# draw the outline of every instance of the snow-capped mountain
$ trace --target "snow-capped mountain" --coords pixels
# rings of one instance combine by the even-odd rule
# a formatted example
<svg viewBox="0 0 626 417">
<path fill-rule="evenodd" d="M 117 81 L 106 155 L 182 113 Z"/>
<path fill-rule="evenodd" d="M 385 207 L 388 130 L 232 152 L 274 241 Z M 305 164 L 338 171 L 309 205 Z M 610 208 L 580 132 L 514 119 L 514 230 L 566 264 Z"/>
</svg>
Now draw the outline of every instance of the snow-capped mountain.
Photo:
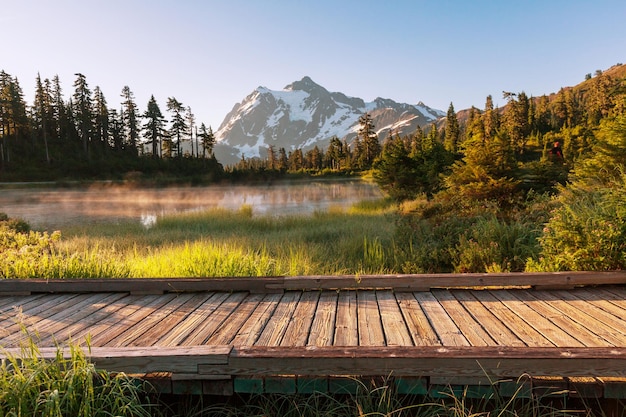
<svg viewBox="0 0 626 417">
<path fill-rule="evenodd" d="M 305 151 L 317 146 L 324 150 L 333 136 L 350 141 L 355 137 L 359 127 L 359 117 L 367 112 L 371 115 L 380 139 L 386 138 L 390 130 L 401 135 L 412 133 L 418 125 L 425 126 L 444 116 L 445 112 L 433 109 L 420 102 L 416 105 L 400 103 L 387 99 L 378 98 L 368 103 L 359 98 L 350 97 L 338 92 L 330 92 L 305 76 L 302 80 L 291 83 L 281 91 L 271 90 L 264 87 L 258 87 L 240 103 L 236 104 L 224 120 L 216 133 L 216 145 L 214 149 L 217 159 L 224 165 L 235 164 L 243 155 L 247 158 L 267 156 L 267 149 L 271 144 L 277 150 L 283 146 L 288 152 L 300 148 Z"/>
</svg>

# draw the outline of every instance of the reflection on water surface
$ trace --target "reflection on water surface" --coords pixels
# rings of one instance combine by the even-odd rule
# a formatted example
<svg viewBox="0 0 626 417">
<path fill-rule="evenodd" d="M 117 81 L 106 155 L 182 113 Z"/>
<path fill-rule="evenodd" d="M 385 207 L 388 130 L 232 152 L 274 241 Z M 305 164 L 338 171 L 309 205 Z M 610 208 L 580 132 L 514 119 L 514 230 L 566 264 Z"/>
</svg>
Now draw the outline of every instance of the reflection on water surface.
<svg viewBox="0 0 626 417">
<path fill-rule="evenodd" d="M 12 217 L 22 218 L 36 228 L 51 229 L 88 222 L 116 222 L 122 220 L 134 219 L 146 225 L 153 224 L 159 216 L 170 213 L 196 211 L 214 208 L 238 209 L 243 205 L 251 206 L 255 215 L 311 214 L 315 211 L 324 211 L 332 207 L 347 207 L 359 201 L 381 198 L 381 193 L 375 185 L 356 180 L 345 180 L 337 181 L 326 180 L 320 181 L 275 183 L 271 185 L 246 186 L 242 185 L 216 185 L 197 187 L 138 188 L 96 185 L 89 188 L 73 189 L 33 188 L 0 190 L 0 211 Z"/>
</svg>

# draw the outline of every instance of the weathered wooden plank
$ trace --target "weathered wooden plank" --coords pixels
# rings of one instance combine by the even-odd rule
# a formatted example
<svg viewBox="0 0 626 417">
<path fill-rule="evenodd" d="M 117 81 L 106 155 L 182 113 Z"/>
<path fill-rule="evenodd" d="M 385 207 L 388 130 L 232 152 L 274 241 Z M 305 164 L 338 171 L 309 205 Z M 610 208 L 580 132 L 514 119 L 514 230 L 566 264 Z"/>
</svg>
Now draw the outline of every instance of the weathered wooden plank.
<svg viewBox="0 0 626 417">
<path fill-rule="evenodd" d="M 419 303 L 436 333 L 444 346 L 469 346 L 470 343 L 457 326 L 433 294 L 429 292 L 417 292 L 413 295 Z"/>
<path fill-rule="evenodd" d="M 480 287 L 526 287 L 543 286 L 568 288 L 586 285 L 605 285 L 626 284 L 626 271 L 592 272 L 578 271 L 576 272 L 516 273 L 506 273 L 438 274 L 369 275 L 285 277 L 283 283 L 276 283 L 268 284 L 268 288 L 291 290 L 308 289 L 394 289 L 402 291 L 421 291 L 437 288 Z"/>
<path fill-rule="evenodd" d="M 307 345 L 318 346 L 332 346 L 335 332 L 335 322 L 337 310 L 338 295 L 336 291 L 323 291 L 320 296 L 307 343 Z"/>
<path fill-rule="evenodd" d="M 476 291 L 471 293 L 488 309 L 497 317 L 522 341 L 528 346 L 533 347 L 552 347 L 554 345 L 513 311 L 504 304 L 496 297 L 494 296 L 493 291 Z"/>
<path fill-rule="evenodd" d="M 297 392 L 300 394 L 327 393 L 329 390 L 329 384 L 327 378 L 321 378 L 297 377 Z"/>
<path fill-rule="evenodd" d="M 168 294 L 157 298 L 154 303 L 151 303 L 142 307 L 131 315 L 124 323 L 124 328 L 119 331 L 103 344 L 103 346 L 118 347 L 130 346 L 134 339 L 140 336 L 145 332 L 154 326 L 178 305 L 177 300 L 181 300 L 177 294 Z M 189 295 L 184 296 L 189 298 Z"/>
<path fill-rule="evenodd" d="M 38 344 L 45 346 L 50 346 L 67 341 L 72 337 L 74 333 L 85 327 L 85 323 L 93 322 L 91 316 L 95 313 L 102 310 L 111 303 L 113 303 L 125 296 L 121 293 L 96 293 L 89 295 L 84 295 L 82 300 L 74 299 L 67 305 L 65 309 L 54 315 L 41 320 L 34 324 L 33 327 L 38 335 Z"/>
<path fill-rule="evenodd" d="M 556 309 L 567 318 L 575 323 L 573 336 L 577 337 L 587 346 L 622 346 L 626 345 L 626 335 L 616 330 L 590 312 L 594 307 L 589 305 L 576 307 L 562 298 L 555 293 L 556 292 L 533 292 L 527 296 L 532 296 L 545 302 L 552 308 Z M 584 327 L 580 331 L 578 326 Z"/>
<path fill-rule="evenodd" d="M 508 326 L 488 308 L 474 296 L 475 291 L 463 290 L 454 290 L 453 295 L 484 329 L 491 337 L 495 341 L 496 345 L 513 346 L 525 346 L 524 342 L 510 330 Z"/>
<path fill-rule="evenodd" d="M 210 345 L 229 345 L 241 328 L 241 327 L 247 320 L 258 305 L 264 298 L 264 294 L 251 294 L 245 298 L 237 309 L 233 313 L 230 317 L 222 326 L 218 327 L 215 333 L 209 337 L 205 344 Z"/>
<path fill-rule="evenodd" d="M 224 292 L 206 293 L 204 301 L 196 308 L 188 314 L 173 328 L 169 332 L 162 335 L 154 344 L 160 346 L 176 346 L 181 345 L 191 332 L 199 326 L 208 317 L 228 298 L 229 294 Z"/>
<path fill-rule="evenodd" d="M 15 315 L 5 320 L 0 328 L 0 336 L 5 346 L 10 346 L 12 339 L 24 337 L 24 330 L 31 332 L 34 330 L 33 325 L 40 321 L 63 311 L 66 307 L 65 303 L 71 300 L 80 300 L 79 294 L 62 294 L 60 295 L 54 295 L 37 303 L 30 305 L 28 309 L 18 306 Z"/>
<path fill-rule="evenodd" d="M 448 348 L 419 346 L 421 347 L 357 347 L 335 348 L 312 347 L 280 348 L 234 348 L 226 365 L 199 365 L 199 374 L 264 375 L 308 375 L 312 376 L 333 375 L 392 375 L 397 376 L 470 377 L 483 378 L 487 375 L 496 379 L 518 377 L 529 373 L 551 377 L 596 376 L 626 376 L 626 348 L 524 348 L 502 347 L 460 347 Z"/>
<path fill-rule="evenodd" d="M 549 303 L 542 300 L 547 291 L 523 292 L 520 291 L 515 294 L 519 299 L 525 302 L 538 313 L 563 330 L 568 334 L 577 340 L 580 345 L 590 347 L 603 347 L 607 346 L 607 342 L 568 315 Z"/>
<path fill-rule="evenodd" d="M 91 338 L 90 338 L 92 346 L 104 346 L 137 322 L 172 299 L 176 295 L 157 296 L 159 295 L 152 295 L 148 296 L 129 296 L 124 298 L 126 305 L 90 330 Z"/>
<path fill-rule="evenodd" d="M 622 376 L 603 376 L 599 378 L 603 385 L 603 398 L 608 399 L 619 399 L 621 400 L 626 399 L 626 379 Z M 619 408 L 616 408 L 620 413 L 623 412 L 623 404 L 620 404 Z M 610 415 L 619 415 L 617 412 Z"/>
<path fill-rule="evenodd" d="M 357 298 L 356 291 L 346 290 L 339 292 L 337 304 L 336 329 L 335 334 L 334 346 L 358 346 L 359 342 L 358 335 L 357 310 Z"/>
<path fill-rule="evenodd" d="M 594 311 L 593 315 L 620 331 L 626 333 L 623 327 L 625 323 L 623 319 L 626 315 L 626 304 L 623 299 L 619 298 L 619 292 L 616 293 L 614 288 L 610 291 L 604 291 L 601 289 L 595 289 L 591 291 L 588 289 L 580 289 L 569 294 L 566 292 L 559 292 L 558 294 L 578 306 L 581 303 L 576 301 L 572 298 L 575 297 L 584 301 L 589 309 Z M 622 294 L 626 297 L 626 291 Z"/>
<path fill-rule="evenodd" d="M 357 291 L 357 317 L 359 341 L 359 346 L 385 346 L 385 341 L 380 314 L 376 298 L 375 291 Z"/>
<path fill-rule="evenodd" d="M 125 317 L 135 312 L 140 307 L 135 304 L 138 298 L 122 293 L 116 293 L 123 297 L 106 305 L 96 311 L 90 319 L 74 324 L 75 328 L 71 333 L 72 337 L 72 341 L 80 344 L 87 340 L 91 346 L 99 346 L 93 343 L 92 336 L 100 334 L 113 327 Z"/>
<path fill-rule="evenodd" d="M 6 314 L 2 315 L 0 322 L 0 330 L 2 329 L 7 330 L 8 327 L 16 324 L 16 318 L 23 316 L 24 312 L 30 316 L 35 316 L 47 312 L 49 308 L 60 305 L 59 304 L 76 296 L 76 294 L 54 294 L 46 297 L 30 296 L 23 296 L 17 297 L 17 302 L 8 308 L 7 307 Z M 0 333 L 0 334 L 8 334 L 6 333 Z"/>
<path fill-rule="evenodd" d="M 140 345 L 133 345 L 133 341 L 161 324 L 159 323 L 164 319 L 181 305 L 188 301 L 194 295 L 190 294 L 172 294 L 172 295 L 162 297 L 167 301 L 159 305 L 144 309 L 134 315 L 135 321 L 129 324 L 125 330 L 119 333 L 113 338 L 108 341 L 106 345 L 112 347 L 135 346 L 142 346 Z"/>
<path fill-rule="evenodd" d="M 568 377 L 568 389 L 571 397 L 597 399 L 602 398 L 603 394 L 603 386 L 601 381 L 596 378 L 590 377 Z"/>
<path fill-rule="evenodd" d="M 583 290 L 578 290 L 574 292 L 556 292 L 556 295 L 570 304 L 573 308 L 583 310 L 595 319 L 600 321 L 604 324 L 600 329 L 607 327 L 607 332 L 619 341 L 618 346 L 622 346 L 626 345 L 626 323 L 624 319 L 625 315 L 621 316 L 617 316 L 621 310 L 618 306 L 614 305 L 612 301 L 606 300 L 598 296 L 590 296 Z"/>
<path fill-rule="evenodd" d="M 623 308 L 626 308 L 626 286 L 615 286 L 595 287 L 591 290 L 594 292 L 597 292 L 600 297 L 606 299 L 610 299 Z"/>
<path fill-rule="evenodd" d="M 14 318 L 14 324 L 3 329 L 2 333 L 2 346 L 8 347 L 19 346 L 26 343 L 34 342 L 40 344 L 42 338 L 49 338 L 61 326 L 63 326 L 64 322 L 67 318 L 68 310 L 64 310 L 57 307 L 48 311 L 47 313 L 31 316 L 28 311 L 17 314 Z M 84 302 L 84 300 L 80 296 L 72 299 L 81 306 Z M 70 304 L 70 308 L 74 308 L 74 304 Z"/>
<path fill-rule="evenodd" d="M 304 291 L 301 296 L 283 337 L 280 343 L 281 346 L 305 346 L 308 340 L 312 323 L 317 305 L 320 295 L 320 291 Z"/>
<path fill-rule="evenodd" d="M 301 295 L 301 293 L 297 291 L 289 291 L 284 294 L 270 319 L 267 323 L 257 341 L 254 346 L 278 346 L 281 341 Z"/>
<path fill-rule="evenodd" d="M 0 323 L 6 318 L 13 317 L 14 310 L 19 306 L 26 306 L 30 302 L 36 302 L 41 299 L 44 295 L 39 294 L 35 295 L 10 295 L 4 296 L 0 295 Z M 5 316 L 8 312 L 8 314 L 5 318 Z"/>
<path fill-rule="evenodd" d="M 0 293 L 6 293 L 101 292 L 156 293 L 212 291 L 235 291 L 268 292 L 288 290 L 325 289 L 396 289 L 400 291 L 420 291 L 432 288 L 479 287 L 505 287 L 540 286 L 568 288 L 587 285 L 626 285 L 626 271 L 592 272 L 573 272 L 461 274 L 348 275 L 340 276 L 308 276 L 274 277 L 172 278 L 93 279 L 74 279 L 54 280 L 40 279 L 18 280 L 0 280 Z"/>
<path fill-rule="evenodd" d="M 454 322 L 456 326 L 472 346 L 490 346 L 496 344 L 489 334 L 484 328 L 484 324 L 476 322 L 472 316 L 456 298 L 447 290 L 433 290 L 432 294 L 437 299 L 448 315 Z"/>
<path fill-rule="evenodd" d="M 414 346 L 405 321 L 394 294 L 390 289 L 386 291 L 377 291 L 376 295 L 381 317 L 382 324 L 387 346 Z"/>
<path fill-rule="evenodd" d="M 58 293 L 119 292 L 131 293 L 139 295 L 159 294 L 173 292 L 243 291 L 256 292 L 275 292 L 270 286 L 280 286 L 285 278 L 279 277 L 228 277 L 222 278 L 211 277 L 207 278 L 136 278 L 124 279 L 120 278 L 112 279 L 65 279 L 59 280 L 39 279 L 17 280 L 0 280 L 0 293 Z"/>
<path fill-rule="evenodd" d="M 144 374 L 156 372 L 166 372 L 174 374 L 197 374 L 200 365 L 207 366 L 224 365 L 228 363 L 232 347 L 228 346 L 204 346 L 182 347 L 177 347 L 93 347 L 84 351 L 86 358 L 92 362 L 98 369 L 104 369 L 111 372 L 123 372 L 131 374 L 139 373 Z M 39 358 L 50 360 L 54 360 L 59 352 L 65 358 L 71 358 L 70 348 L 47 347 L 39 349 Z M 5 358 L 9 355 L 19 359 L 24 352 L 18 348 L 0 350 L 0 359 Z"/>
<path fill-rule="evenodd" d="M 143 326 L 142 330 L 138 331 L 138 335 L 131 341 L 126 344 L 129 346 L 150 346 L 154 344 L 164 335 L 169 333 L 192 312 L 198 308 L 207 298 L 207 293 L 180 293 L 172 303 L 167 305 L 167 309 L 152 317 L 150 321 L 147 321 L 148 326 Z"/>
<path fill-rule="evenodd" d="M 227 299 L 222 302 L 212 313 L 212 314 L 199 324 L 199 326 L 192 330 L 188 337 L 182 342 L 182 345 L 190 346 L 197 345 L 201 345 L 205 344 L 207 339 L 213 335 L 216 331 L 233 313 L 248 295 L 246 292 L 237 292 L 229 295 Z"/>
<path fill-rule="evenodd" d="M 564 347 L 577 347 L 584 345 L 574 338 L 562 328 L 557 325 L 551 320 L 535 310 L 539 303 L 534 301 L 524 302 L 519 298 L 524 291 L 515 291 L 499 290 L 493 292 L 495 296 L 501 300 L 506 305 L 540 333 L 547 339 L 551 341 L 555 346 Z"/>
<path fill-rule="evenodd" d="M 437 346 L 442 344 L 436 333 L 429 323 L 428 319 L 422 310 L 420 305 L 412 293 L 405 292 L 401 292 L 395 294 L 406 323 L 414 345 L 419 346 Z"/>
<path fill-rule="evenodd" d="M 256 342 L 272 315 L 282 296 L 282 294 L 266 294 L 245 323 L 241 327 L 232 341 L 232 345 L 239 346 L 251 346 Z"/>
</svg>

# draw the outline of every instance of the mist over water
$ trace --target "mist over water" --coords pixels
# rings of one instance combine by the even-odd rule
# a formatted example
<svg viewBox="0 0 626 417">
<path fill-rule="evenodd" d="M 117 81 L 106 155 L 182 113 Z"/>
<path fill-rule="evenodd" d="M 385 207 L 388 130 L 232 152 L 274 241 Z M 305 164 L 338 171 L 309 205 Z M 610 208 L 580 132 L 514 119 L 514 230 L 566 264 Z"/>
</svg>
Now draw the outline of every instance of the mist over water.
<svg viewBox="0 0 626 417">
<path fill-rule="evenodd" d="M 317 211 L 326 211 L 332 207 L 348 208 L 356 202 L 381 198 L 381 193 L 375 185 L 356 180 L 322 180 L 318 181 L 279 182 L 268 185 L 214 185 L 199 187 L 135 188 L 111 185 L 97 185 L 87 188 L 33 188 L 0 190 L 0 210 L 11 217 L 20 218 L 28 222 L 33 228 L 51 230 L 74 224 L 95 223 L 114 223 L 123 220 L 135 220 L 149 227 L 159 216 L 180 212 L 200 211 L 215 208 L 237 210 L 244 205 L 252 207 L 253 215 L 311 214 Z"/>
</svg>

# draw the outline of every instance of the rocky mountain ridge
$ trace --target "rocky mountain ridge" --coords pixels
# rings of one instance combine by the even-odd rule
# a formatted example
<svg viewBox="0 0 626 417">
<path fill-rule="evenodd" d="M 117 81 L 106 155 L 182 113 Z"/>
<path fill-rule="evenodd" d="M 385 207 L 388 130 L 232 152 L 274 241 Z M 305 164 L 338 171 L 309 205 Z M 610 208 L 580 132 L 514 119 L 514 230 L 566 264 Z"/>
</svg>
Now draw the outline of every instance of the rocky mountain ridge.
<svg viewBox="0 0 626 417">
<path fill-rule="evenodd" d="M 367 112 L 371 115 L 378 134 L 381 140 L 387 137 L 391 131 L 402 135 L 412 133 L 419 126 L 426 126 L 445 116 L 445 112 L 431 108 L 420 102 L 415 105 L 396 102 L 390 99 L 377 98 L 372 102 L 365 102 L 362 98 L 349 97 L 339 92 L 331 92 L 315 83 L 310 77 L 306 76 L 300 80 L 287 85 L 282 91 L 272 90 L 265 87 L 258 87 L 241 102 L 236 104 L 226 117 L 216 132 L 216 144 L 214 149 L 217 159 L 224 165 L 234 164 L 242 158 L 266 157 L 268 148 L 272 145 L 275 149 L 284 148 L 289 152 L 299 148 L 305 151 L 317 146 L 321 149 L 326 148 L 331 138 L 335 136 L 349 142 L 353 140 L 359 128 L 359 117 Z"/>
</svg>

